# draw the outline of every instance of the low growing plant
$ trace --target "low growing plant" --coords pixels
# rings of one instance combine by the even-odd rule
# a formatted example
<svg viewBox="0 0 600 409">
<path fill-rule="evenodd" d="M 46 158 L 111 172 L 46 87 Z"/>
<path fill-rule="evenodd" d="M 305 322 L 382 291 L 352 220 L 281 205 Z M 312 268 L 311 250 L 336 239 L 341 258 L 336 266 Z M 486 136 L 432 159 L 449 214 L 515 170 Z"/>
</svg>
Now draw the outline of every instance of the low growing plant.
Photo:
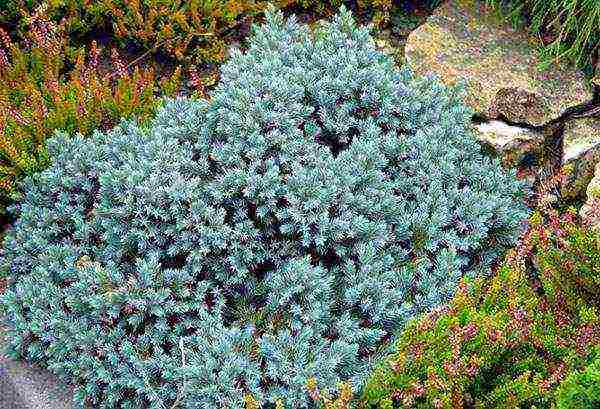
<svg viewBox="0 0 600 409">
<path fill-rule="evenodd" d="M 600 407 L 600 348 L 595 353 L 595 358 L 590 359 L 590 365 L 583 369 L 572 373 L 562 382 L 557 391 L 557 409 L 588 409 Z"/>
<path fill-rule="evenodd" d="M 222 69 L 222 79 L 208 100 L 173 100 L 160 110 L 147 130 L 128 122 L 109 132 L 97 132 L 91 137 L 58 135 L 49 142 L 52 167 L 24 181 L 25 198 L 12 209 L 18 220 L 4 241 L 1 270 L 8 276 L 8 288 L 0 304 L 9 327 L 10 355 L 39 362 L 77 385 L 76 402 L 104 408 L 229 407 L 283 405 L 298 408 L 314 405 L 308 385 L 320 400 L 332 396 L 342 381 L 344 397 L 360 388 L 376 359 L 387 351 L 391 339 L 408 319 L 450 300 L 461 277 L 485 274 L 519 235 L 528 210 L 523 203 L 526 187 L 496 161 L 485 157 L 469 132 L 470 111 L 460 102 L 459 90 L 446 88 L 431 78 L 417 79 L 378 51 L 366 28 L 357 28 L 349 12 L 342 10 L 340 15 L 314 32 L 279 13 L 267 15 L 267 25 L 255 31 L 246 54 L 236 50 Z"/>
<path fill-rule="evenodd" d="M 563 407 L 576 408 L 575 401 L 582 402 L 587 391 L 587 375 L 571 375 L 557 391 L 558 387 L 571 372 L 582 370 L 600 344 L 600 316 L 595 305 L 579 303 L 575 311 L 565 302 L 571 288 L 558 281 L 557 277 L 584 276 L 591 271 L 598 273 L 599 258 L 577 257 L 589 250 L 590 233 L 575 223 L 574 214 L 568 213 L 561 218 L 554 214 L 544 223 L 537 214 L 517 251 L 513 252 L 489 283 L 482 279 L 463 281 L 457 294 L 449 306 L 440 308 L 409 324 L 396 345 L 396 351 L 375 372 L 365 387 L 362 402 L 364 407 L 393 408 L 533 407 L 550 408 L 562 401 Z M 539 276 L 526 269 L 530 261 L 539 259 Z M 553 261 L 558 252 L 562 257 L 563 263 L 547 263 L 548 253 Z M 597 234 L 593 239 L 597 242 L 600 238 Z"/>
<path fill-rule="evenodd" d="M 538 267 L 544 274 L 544 291 L 550 297 L 554 299 L 561 297 L 560 302 L 564 302 L 572 311 L 576 311 L 583 306 L 590 305 L 600 308 L 600 240 L 598 234 L 592 230 L 582 228 L 576 224 L 565 222 L 555 217 L 550 220 L 550 231 L 554 234 L 549 234 L 543 229 L 534 230 L 534 234 L 528 237 L 534 246 L 541 248 L 537 259 Z M 560 289 L 557 293 L 555 289 Z"/>
<path fill-rule="evenodd" d="M 110 129 L 122 118 L 136 117 L 142 122 L 148 120 L 160 102 L 160 96 L 164 94 L 174 94 L 178 87 L 178 73 L 161 81 L 156 78 L 151 68 L 128 68 L 114 49 L 109 59 L 105 52 L 93 42 L 89 50 L 80 49 L 70 55 L 72 50 L 63 26 L 57 25 L 45 17 L 45 10 L 41 8 L 29 18 L 26 37 L 17 42 L 0 28 L 0 202 L 4 204 L 17 197 L 16 184 L 23 176 L 32 174 L 48 166 L 49 162 L 45 147 L 46 140 L 57 130 L 88 135 L 95 129 Z"/>
<path fill-rule="evenodd" d="M 358 1 L 336 0 L 224 0 L 210 1 L 188 0 L 100 0 L 91 2 L 83 0 L 0 0 L 0 21 L 23 31 L 23 13 L 28 14 L 44 3 L 49 18 L 55 22 L 61 21 L 72 36 L 79 38 L 98 30 L 106 33 L 124 43 L 129 42 L 146 49 L 167 54 L 184 64 L 205 64 L 220 63 L 225 59 L 227 46 L 245 36 L 250 22 L 261 19 L 268 4 L 272 4 L 279 8 L 294 11 L 305 10 L 315 17 L 331 16 L 343 3 L 380 26 L 388 25 L 391 16 L 403 8 L 410 8 L 414 5 L 430 10 L 440 4 L 442 0 L 404 0 L 397 2 L 390 0 L 362 0 Z"/>
</svg>

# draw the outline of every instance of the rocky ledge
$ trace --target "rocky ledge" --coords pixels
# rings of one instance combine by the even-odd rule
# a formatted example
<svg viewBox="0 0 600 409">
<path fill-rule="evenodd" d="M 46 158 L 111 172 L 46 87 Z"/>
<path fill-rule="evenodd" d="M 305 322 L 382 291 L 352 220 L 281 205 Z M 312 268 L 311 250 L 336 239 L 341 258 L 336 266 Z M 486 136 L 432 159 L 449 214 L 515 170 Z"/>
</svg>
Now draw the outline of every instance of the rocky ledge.
<svg viewBox="0 0 600 409">
<path fill-rule="evenodd" d="M 477 113 L 481 120 L 474 124 L 475 135 L 489 152 L 500 156 L 505 166 L 514 166 L 536 153 L 545 138 L 541 127 L 563 116 L 570 107 L 583 105 L 593 100 L 592 86 L 586 85 L 582 72 L 558 64 L 543 72 L 537 68 L 540 62 L 534 40 L 500 21 L 483 3 L 470 0 L 450 0 L 441 6 L 420 26 L 408 36 L 404 56 L 407 64 L 420 75 L 433 74 L 450 86 L 461 80 L 466 86 L 465 102 Z M 562 133 L 564 144 L 562 167 L 566 178 L 561 194 L 567 199 L 583 197 L 588 183 L 593 176 L 595 164 L 600 162 L 600 109 L 596 116 L 565 121 Z"/>
</svg>

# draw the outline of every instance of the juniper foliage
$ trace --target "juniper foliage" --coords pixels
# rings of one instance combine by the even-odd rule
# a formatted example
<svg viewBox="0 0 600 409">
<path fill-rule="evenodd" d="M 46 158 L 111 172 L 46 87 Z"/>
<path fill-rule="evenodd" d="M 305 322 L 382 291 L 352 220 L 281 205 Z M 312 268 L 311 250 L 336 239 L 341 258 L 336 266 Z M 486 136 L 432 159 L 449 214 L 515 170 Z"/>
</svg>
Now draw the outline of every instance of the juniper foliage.
<svg viewBox="0 0 600 409">
<path fill-rule="evenodd" d="M 111 131 L 89 137 L 58 135 L 48 143 L 53 167 L 24 181 L 25 199 L 12 209 L 19 219 L 4 241 L 2 268 L 9 276 L 9 287 L 1 303 L 9 327 L 10 354 L 44 364 L 77 385 L 76 401 L 104 408 L 167 408 L 176 403 L 185 408 L 243 407 L 243 395 L 250 394 L 267 407 L 280 400 L 288 407 L 312 407 L 305 385 L 314 376 L 322 392 L 334 392 L 339 380 L 347 380 L 358 390 L 376 361 L 408 319 L 449 299 L 462 275 L 485 274 L 503 251 L 514 243 L 528 210 L 523 203 L 526 187 L 494 160 L 484 157 L 468 131 L 469 112 L 459 101 L 459 89 L 447 89 L 431 78 L 417 79 L 407 70 L 394 68 L 391 59 L 376 50 L 367 28 L 357 28 L 349 12 L 343 9 L 337 17 L 311 34 L 308 28 L 272 12 L 265 26 L 255 30 L 247 53 L 234 52 L 210 101 L 173 99 L 160 110 L 148 130 L 128 121 Z"/>
</svg>

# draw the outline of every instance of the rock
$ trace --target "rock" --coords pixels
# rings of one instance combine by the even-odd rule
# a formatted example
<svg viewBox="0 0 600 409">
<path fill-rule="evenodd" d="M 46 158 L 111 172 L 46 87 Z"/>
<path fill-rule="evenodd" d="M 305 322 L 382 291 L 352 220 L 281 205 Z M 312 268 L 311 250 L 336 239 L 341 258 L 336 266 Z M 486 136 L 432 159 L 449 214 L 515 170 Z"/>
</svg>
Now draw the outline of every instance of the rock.
<svg viewBox="0 0 600 409">
<path fill-rule="evenodd" d="M 533 161 L 539 154 L 543 137 L 540 133 L 529 129 L 509 125 L 502 121 L 493 120 L 474 125 L 474 133 L 485 152 L 493 156 L 499 157 L 504 167 L 519 168 L 523 165 L 530 165 L 529 161 Z M 561 189 L 562 200 L 571 201 L 576 200 L 582 196 L 594 173 L 594 164 L 600 162 L 600 137 L 593 139 L 587 139 L 576 141 L 565 141 L 562 170 L 564 177 Z"/>
<path fill-rule="evenodd" d="M 475 126 L 475 135 L 488 154 L 499 157 L 505 167 L 516 167 L 521 163 L 526 160 L 526 155 L 535 151 L 540 144 L 542 137 L 540 134 L 524 128 L 508 125 L 504 121 L 496 120 L 492 120 Z"/>
<path fill-rule="evenodd" d="M 433 74 L 448 85 L 454 85 L 460 80 L 465 84 L 466 94 L 463 101 L 475 111 L 493 118 L 501 118 L 534 126 L 544 124 L 552 119 L 558 118 L 565 109 L 592 100 L 592 91 L 586 88 L 583 74 L 574 68 L 557 65 L 542 73 L 536 67 L 540 62 L 537 49 L 525 32 L 518 31 L 499 21 L 482 2 L 463 0 L 450 0 L 441 6 L 419 27 L 409 35 L 405 49 L 404 58 L 413 71 L 421 75 Z M 564 137 L 565 147 L 564 170 L 568 175 L 564 191 L 570 197 L 581 196 L 593 173 L 590 161 L 598 155 L 600 139 L 600 121 L 589 119 L 578 119 L 570 122 L 565 130 Z M 501 156 L 504 164 L 510 167 L 526 157 L 528 149 L 534 149 L 539 138 L 534 132 L 524 129 L 517 131 L 505 124 L 501 125 L 492 121 L 483 127 L 476 125 L 476 136 L 486 148 Z"/>
<path fill-rule="evenodd" d="M 587 187 L 586 191 L 587 199 L 580 211 L 580 215 L 584 224 L 599 232 L 600 232 L 600 161 L 598 161 L 595 168 L 594 177 Z"/>
<path fill-rule="evenodd" d="M 56 376 L 45 370 L 33 366 L 27 363 L 13 360 L 2 353 L 6 342 L 5 337 L 5 329 L 0 322 L 0 409 L 70 409 L 74 407 L 72 402 L 73 396 L 73 388 L 62 383 Z"/>
<path fill-rule="evenodd" d="M 540 72 L 536 67 L 540 62 L 537 48 L 530 44 L 531 40 L 526 33 L 515 30 L 509 26 L 498 21 L 483 2 L 471 2 L 464 0 L 449 0 L 435 10 L 425 22 L 408 36 L 405 52 L 406 61 L 414 71 L 420 74 L 435 74 L 448 84 L 454 84 L 460 79 L 466 81 L 467 88 L 466 103 L 478 112 L 487 112 L 498 91 L 503 88 L 515 88 L 544 97 L 549 109 L 545 116 L 539 119 L 543 122 L 559 116 L 565 108 L 588 101 L 592 93 L 584 86 L 584 76 L 578 70 L 556 65 L 551 70 Z"/>
<path fill-rule="evenodd" d="M 519 88 L 500 88 L 497 92 L 488 110 L 488 117 L 495 119 L 503 119 L 515 123 L 526 123 L 530 125 L 539 126 L 547 122 L 547 113 L 549 110 L 544 97 L 532 93 Z"/>
<path fill-rule="evenodd" d="M 598 133 L 595 140 L 571 141 L 565 143 L 565 148 L 562 168 L 565 178 L 561 191 L 562 197 L 568 200 L 572 200 L 585 196 L 586 188 L 594 176 L 594 165 L 600 162 L 600 133 Z"/>
</svg>

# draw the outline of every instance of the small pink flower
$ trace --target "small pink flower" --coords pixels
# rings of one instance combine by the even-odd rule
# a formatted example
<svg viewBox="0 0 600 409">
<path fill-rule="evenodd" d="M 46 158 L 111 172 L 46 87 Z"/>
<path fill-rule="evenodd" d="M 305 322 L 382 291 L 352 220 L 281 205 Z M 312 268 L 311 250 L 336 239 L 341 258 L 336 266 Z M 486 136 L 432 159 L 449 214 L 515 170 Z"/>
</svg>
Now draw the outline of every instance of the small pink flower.
<svg viewBox="0 0 600 409">
<path fill-rule="evenodd" d="M 27 125 L 28 121 L 26 121 L 26 120 L 17 109 L 13 108 L 9 108 L 9 116 L 10 116 L 20 125 Z"/>
<path fill-rule="evenodd" d="M 0 29 L 0 41 L 2 41 L 3 46 L 8 50 L 10 50 L 12 46 L 12 42 L 8 34 L 1 28 Z"/>
<path fill-rule="evenodd" d="M 192 85 L 197 89 L 201 89 L 202 85 L 202 81 L 199 76 L 195 67 L 191 67 L 189 70 L 189 73 Z"/>
<path fill-rule="evenodd" d="M 392 394 L 392 399 L 395 400 L 399 401 L 403 400 L 404 396 L 404 394 L 400 389 L 396 389 Z"/>
<path fill-rule="evenodd" d="M 582 355 L 587 353 L 588 347 L 592 344 L 596 344 L 600 343 L 600 330 L 593 325 L 585 325 L 579 328 L 578 328 L 576 340 L 576 349 L 578 353 Z"/>
<path fill-rule="evenodd" d="M 4 50 L 0 48 L 0 68 L 2 68 L 8 65 L 9 63 L 7 56 Z"/>
<path fill-rule="evenodd" d="M 427 378 L 427 385 L 431 387 L 440 390 L 442 390 L 446 388 L 446 386 L 442 380 L 438 375 L 438 374 L 432 371 L 428 373 Z"/>
<path fill-rule="evenodd" d="M 45 103 L 43 101 L 37 105 L 37 107 L 39 114 L 42 118 L 47 116 L 48 112 L 48 110 Z"/>
<path fill-rule="evenodd" d="M 318 388 L 316 387 L 312 388 L 308 388 L 309 394 L 312 400 L 317 401 L 321 400 L 320 399 L 320 393 Z"/>
<path fill-rule="evenodd" d="M 558 382 L 564 378 L 565 374 L 565 367 L 564 363 L 561 362 L 557 367 L 552 373 L 550 377 L 550 379 L 554 382 Z"/>
<path fill-rule="evenodd" d="M 416 382 L 412 385 L 412 389 L 411 391 L 414 396 L 418 397 L 423 396 L 424 392 L 425 394 L 425 390 L 424 386 L 417 382 Z"/>
<path fill-rule="evenodd" d="M 97 47 L 97 44 L 95 40 L 91 42 L 90 57 L 90 64 L 91 68 L 95 69 L 98 67 L 98 63 L 101 50 Z"/>
<path fill-rule="evenodd" d="M 473 360 L 469 365 L 466 370 L 467 374 L 471 377 L 473 377 L 477 375 L 479 368 L 479 364 L 475 361 Z"/>
<path fill-rule="evenodd" d="M 113 48 L 111 51 L 111 59 L 116 75 L 121 78 L 126 76 L 127 74 L 127 69 L 116 49 Z"/>
<path fill-rule="evenodd" d="M 417 328 L 419 333 L 424 333 L 430 330 L 433 326 L 429 317 L 425 317 L 425 318 L 420 321 L 419 320 L 418 326 Z"/>
<path fill-rule="evenodd" d="M 56 79 L 54 78 L 50 78 L 45 81 L 46 87 L 49 91 L 56 95 L 57 94 L 59 93 L 59 85 Z"/>
<path fill-rule="evenodd" d="M 538 386 L 540 391 L 540 392 L 545 393 L 549 391 L 551 387 L 552 383 L 549 379 L 548 379 L 541 381 Z"/>
<path fill-rule="evenodd" d="M 445 363 L 444 361 L 443 367 L 447 374 L 451 377 L 453 377 L 457 375 L 458 374 L 458 370 L 457 366 L 454 363 L 447 361 Z"/>
<path fill-rule="evenodd" d="M 488 338 L 493 342 L 495 342 L 501 339 L 502 335 L 502 331 L 501 331 L 497 329 L 491 329 L 488 334 Z"/>
<path fill-rule="evenodd" d="M 476 336 L 478 331 L 478 328 L 476 324 L 470 323 L 472 324 L 469 324 L 463 328 L 463 337 L 464 341 L 468 341 Z"/>
</svg>

